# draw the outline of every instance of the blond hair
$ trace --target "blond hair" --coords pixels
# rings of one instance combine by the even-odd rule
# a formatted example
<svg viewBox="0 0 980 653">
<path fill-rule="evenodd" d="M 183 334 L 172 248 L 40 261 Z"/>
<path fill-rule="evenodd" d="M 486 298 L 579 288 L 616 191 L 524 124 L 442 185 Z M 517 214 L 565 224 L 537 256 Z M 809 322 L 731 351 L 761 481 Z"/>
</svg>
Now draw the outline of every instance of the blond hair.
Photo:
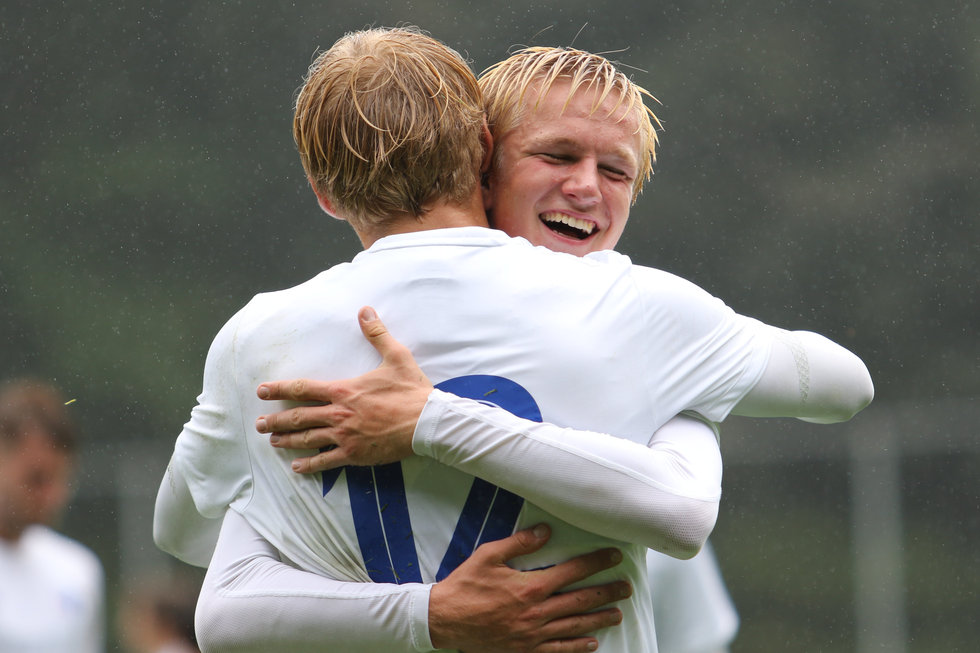
<svg viewBox="0 0 980 653">
<path fill-rule="evenodd" d="M 337 211 L 355 227 L 380 226 L 399 213 L 420 217 L 432 201 L 462 202 L 477 189 L 484 145 L 480 137 L 484 116 L 482 98 L 474 75 L 458 52 L 412 27 L 380 28 L 348 33 L 314 61 L 297 97 L 293 133 L 303 166 L 316 191 L 331 201 Z"/>
<path fill-rule="evenodd" d="M 621 107 L 626 108 L 619 120 L 635 114 L 638 121 L 638 135 L 640 139 L 640 166 L 633 190 L 633 202 L 641 192 L 644 181 L 651 176 L 658 142 L 657 129 L 662 125 L 654 113 L 644 102 L 644 97 L 657 101 L 648 91 L 637 85 L 602 56 L 571 48 L 534 46 L 520 50 L 504 60 L 487 68 L 480 76 L 479 83 L 483 94 L 490 130 L 495 141 L 517 126 L 523 118 L 527 109 L 534 110 L 556 81 L 562 80 L 571 82 L 568 100 L 581 88 L 592 89 L 597 92 L 592 111 L 598 110 L 607 97 L 613 95 L 617 100 L 609 115 Z M 525 107 L 525 96 L 530 92 L 537 92 L 537 98 L 533 107 Z"/>
</svg>

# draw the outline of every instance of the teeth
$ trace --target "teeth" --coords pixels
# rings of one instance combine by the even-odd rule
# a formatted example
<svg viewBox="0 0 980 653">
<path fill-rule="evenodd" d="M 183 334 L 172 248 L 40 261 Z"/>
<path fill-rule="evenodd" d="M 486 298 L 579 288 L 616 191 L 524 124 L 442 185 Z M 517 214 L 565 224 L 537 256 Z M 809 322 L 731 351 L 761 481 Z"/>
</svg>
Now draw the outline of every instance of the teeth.
<svg viewBox="0 0 980 653">
<path fill-rule="evenodd" d="M 595 230 L 596 226 L 594 223 L 561 213 L 557 212 L 549 212 L 541 214 L 541 219 L 547 222 L 556 222 L 564 224 L 590 235 Z"/>
</svg>

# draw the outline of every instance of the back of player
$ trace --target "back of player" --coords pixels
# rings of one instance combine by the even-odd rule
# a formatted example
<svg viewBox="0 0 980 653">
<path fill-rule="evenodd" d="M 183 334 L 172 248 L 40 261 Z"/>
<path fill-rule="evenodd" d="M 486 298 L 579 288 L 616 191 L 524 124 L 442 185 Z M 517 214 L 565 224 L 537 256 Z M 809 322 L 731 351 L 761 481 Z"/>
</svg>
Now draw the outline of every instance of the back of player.
<svg viewBox="0 0 980 653">
<path fill-rule="evenodd" d="M 625 576 L 635 585 L 632 598 L 622 604 L 625 625 L 599 634 L 604 651 L 656 651 L 645 571 L 645 548 L 611 540 L 561 521 L 517 497 L 424 455 L 391 465 L 346 469 L 310 477 L 291 472 L 292 453 L 274 449 L 251 427 L 257 417 L 272 409 L 254 395 L 258 383 L 271 378 L 347 378 L 375 368 L 378 356 L 361 335 L 355 315 L 366 303 L 376 308 L 393 334 L 411 349 L 436 387 L 500 405 L 520 416 L 614 434 L 646 445 L 651 433 L 673 415 L 690 408 L 718 421 L 751 388 L 764 366 L 768 349 L 759 338 L 755 321 L 737 315 L 698 288 L 666 273 L 631 266 L 626 258 L 609 252 L 588 260 L 542 250 L 482 227 L 404 233 L 383 239 L 354 259 L 290 290 L 258 296 L 225 326 L 209 352 L 203 395 L 178 441 L 173 463 L 181 466 L 201 513 L 217 517 L 229 503 L 290 560 L 303 568 L 343 580 L 387 582 L 432 582 L 443 578 L 479 544 L 544 520 L 554 531 L 548 547 L 520 566 L 533 569 L 610 545 L 622 548 L 625 563 L 589 583 Z M 582 479 L 582 492 L 591 492 L 587 479 Z"/>
</svg>

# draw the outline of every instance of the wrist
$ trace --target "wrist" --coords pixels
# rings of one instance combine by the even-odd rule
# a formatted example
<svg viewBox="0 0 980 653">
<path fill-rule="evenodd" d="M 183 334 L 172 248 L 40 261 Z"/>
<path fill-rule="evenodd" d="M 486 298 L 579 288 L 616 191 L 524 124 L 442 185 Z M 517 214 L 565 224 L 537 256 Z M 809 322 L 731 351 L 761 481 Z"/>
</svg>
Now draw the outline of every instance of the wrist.
<svg viewBox="0 0 980 653">
<path fill-rule="evenodd" d="M 455 649 L 459 648 L 454 644 L 455 634 L 453 627 L 457 620 L 452 608 L 454 602 L 447 594 L 447 587 L 442 583 L 435 583 L 430 588 L 428 606 L 428 630 L 430 642 L 435 649 Z"/>
</svg>

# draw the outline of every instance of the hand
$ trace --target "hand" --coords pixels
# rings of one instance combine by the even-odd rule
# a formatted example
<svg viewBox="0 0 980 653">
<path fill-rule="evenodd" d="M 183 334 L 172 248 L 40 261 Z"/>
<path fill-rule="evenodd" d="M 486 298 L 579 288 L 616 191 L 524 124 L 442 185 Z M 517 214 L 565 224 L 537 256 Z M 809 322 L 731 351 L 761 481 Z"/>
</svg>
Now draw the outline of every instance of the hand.
<svg viewBox="0 0 980 653">
<path fill-rule="evenodd" d="M 577 557 L 549 568 L 531 571 L 519 571 L 508 566 L 505 561 L 540 549 L 551 535 L 544 524 L 500 540 L 482 545 L 444 580 L 434 585 L 430 593 L 429 612 L 430 635 L 434 647 L 463 650 L 467 653 L 582 653 L 595 650 L 599 642 L 586 634 L 621 623 L 623 613 L 617 608 L 598 609 L 615 601 L 630 597 L 632 590 L 629 582 L 621 581 L 558 593 L 565 586 L 585 579 L 620 562 L 622 553 L 615 549 L 604 549 Z"/>
<path fill-rule="evenodd" d="M 309 457 L 296 458 L 291 467 L 301 473 L 313 473 L 347 465 L 377 465 L 399 461 L 413 455 L 412 440 L 416 424 L 433 386 L 417 364 L 410 351 L 391 336 L 373 308 L 365 307 L 359 311 L 358 318 L 363 334 L 383 358 L 380 367 L 357 378 L 331 382 L 311 380 L 280 381 L 261 384 L 257 391 L 259 398 L 269 400 L 318 401 L 325 405 L 302 406 L 257 418 L 256 427 L 260 433 L 271 433 L 270 443 L 277 448 L 294 449 L 329 449 Z"/>
</svg>

